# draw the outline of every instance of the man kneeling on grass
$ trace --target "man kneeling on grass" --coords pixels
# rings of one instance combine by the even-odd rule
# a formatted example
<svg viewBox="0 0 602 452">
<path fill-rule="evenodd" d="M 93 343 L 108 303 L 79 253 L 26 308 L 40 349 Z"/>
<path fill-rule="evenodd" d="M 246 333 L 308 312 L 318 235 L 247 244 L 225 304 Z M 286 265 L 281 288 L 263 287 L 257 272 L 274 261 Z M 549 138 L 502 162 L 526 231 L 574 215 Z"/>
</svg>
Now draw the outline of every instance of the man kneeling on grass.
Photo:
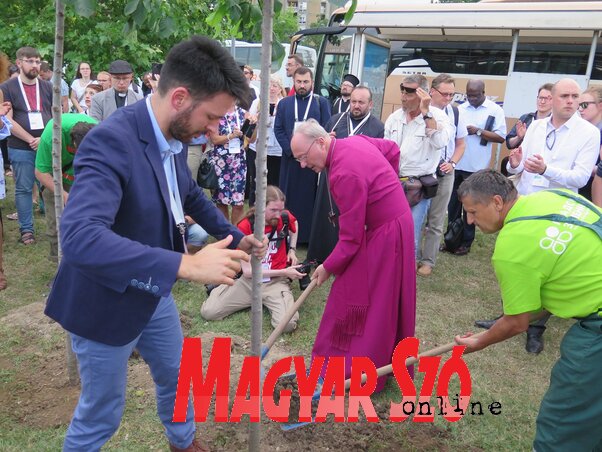
<svg viewBox="0 0 602 452">
<path fill-rule="evenodd" d="M 499 231 L 492 260 L 502 294 L 504 314 L 484 335 L 474 339 L 470 334 L 456 337 L 456 343 L 467 346 L 466 353 L 477 351 L 527 330 L 529 323 L 545 310 L 561 318 L 574 318 L 576 322 L 565 335 L 560 346 L 560 357 L 552 370 L 549 387 L 542 401 L 539 412 L 533 450 L 538 452 L 602 450 L 602 384 L 602 273 L 602 268 L 598 263 L 602 254 L 602 211 L 584 198 L 568 190 L 545 190 L 525 196 L 519 196 L 511 181 L 493 170 L 480 170 L 465 180 L 458 189 L 458 195 L 467 214 L 467 221 L 476 225 L 485 233 L 495 233 Z"/>
<path fill-rule="evenodd" d="M 262 261 L 264 284 L 262 291 L 262 301 L 271 313 L 271 323 L 274 328 L 278 325 L 289 307 L 294 303 L 290 282 L 301 278 L 306 275 L 296 270 L 300 267 L 296 254 L 296 247 L 298 232 L 298 223 L 294 216 L 284 208 L 285 202 L 285 196 L 279 188 L 274 186 L 268 186 L 266 193 L 265 233 L 269 240 L 269 245 L 265 256 Z M 251 265 L 247 262 L 241 262 L 243 275 L 235 281 L 234 285 L 221 285 L 211 290 L 208 298 L 201 307 L 201 316 L 207 320 L 221 320 L 227 316 L 243 309 L 251 307 Z M 245 234 L 253 234 L 254 209 L 250 209 L 246 217 L 238 224 L 238 228 Z M 298 313 L 295 314 L 286 327 L 285 332 L 290 332 L 297 328 Z"/>
</svg>

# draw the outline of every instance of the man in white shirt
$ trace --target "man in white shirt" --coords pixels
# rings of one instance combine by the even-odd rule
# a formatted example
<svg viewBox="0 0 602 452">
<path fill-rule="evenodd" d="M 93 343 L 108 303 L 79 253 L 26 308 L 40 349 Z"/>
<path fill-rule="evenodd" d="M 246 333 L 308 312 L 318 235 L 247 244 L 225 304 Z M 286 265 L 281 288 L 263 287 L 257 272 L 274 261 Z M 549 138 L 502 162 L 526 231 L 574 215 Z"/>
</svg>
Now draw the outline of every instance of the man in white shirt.
<svg viewBox="0 0 602 452">
<path fill-rule="evenodd" d="M 400 87 L 402 108 L 392 113 L 386 121 L 384 137 L 396 142 L 400 148 L 399 176 L 403 183 L 410 177 L 418 178 L 435 173 L 440 159 L 441 149 L 447 145 L 454 133 L 453 126 L 445 113 L 439 109 L 431 106 L 431 97 L 428 92 L 428 83 L 424 75 L 414 74 L 404 78 Z M 414 224 L 414 236 L 416 251 L 420 242 L 422 228 L 431 200 L 423 197 L 417 204 L 411 207 Z"/>
<path fill-rule="evenodd" d="M 507 169 L 510 174 L 520 174 L 520 180 L 517 185 L 518 194 L 525 195 L 547 188 L 566 188 L 575 192 L 587 183 L 591 174 L 591 169 L 595 164 L 599 153 L 600 133 L 596 127 L 576 114 L 581 90 L 578 84 L 573 79 L 562 79 L 555 83 L 552 89 L 552 115 L 544 119 L 533 121 L 526 134 L 522 145 L 510 153 Z"/>
<path fill-rule="evenodd" d="M 485 97 L 484 81 L 473 79 L 466 84 L 466 93 L 467 101 L 459 106 L 460 113 L 464 118 L 467 125 L 468 136 L 466 138 L 466 148 L 462 159 L 456 167 L 454 183 L 454 187 L 448 207 L 448 228 L 451 223 L 462 215 L 462 206 L 457 197 L 457 190 L 460 184 L 474 172 L 488 167 L 491 159 L 492 143 L 504 143 L 507 129 L 504 112 L 500 106 Z M 448 250 L 456 255 L 464 255 L 468 254 L 475 236 L 475 224 L 470 224 L 464 219 L 462 244 L 457 250 Z"/>
<path fill-rule="evenodd" d="M 517 186 L 518 195 L 526 195 L 549 188 L 565 188 L 576 192 L 587 183 L 600 151 L 600 133 L 598 128 L 580 117 L 577 111 L 581 89 L 575 81 L 569 78 L 560 80 L 552 86 L 552 115 L 546 118 L 533 121 L 527 130 L 522 145 L 511 152 L 506 168 L 509 173 L 521 175 Z M 543 335 L 546 323 L 551 315 L 547 315 L 528 327 L 526 349 L 529 353 L 538 354 L 543 350 Z M 497 319 L 492 320 L 476 321 L 475 325 L 479 327 L 490 328 Z"/>
<path fill-rule="evenodd" d="M 428 210 L 427 223 L 424 242 L 417 252 L 419 264 L 417 274 L 425 277 L 430 275 L 435 265 L 443 232 L 443 226 L 454 183 L 455 167 L 463 156 L 465 148 L 465 138 L 468 134 L 464 119 L 460 114 L 459 109 L 451 104 L 455 93 L 455 80 L 448 74 L 441 74 L 432 80 L 430 94 L 432 99 L 431 104 L 445 112 L 452 123 L 454 128 L 454 132 L 447 145 L 441 149 L 440 161 L 437 173 L 439 184 L 436 196 L 431 200 L 431 204 Z"/>
</svg>

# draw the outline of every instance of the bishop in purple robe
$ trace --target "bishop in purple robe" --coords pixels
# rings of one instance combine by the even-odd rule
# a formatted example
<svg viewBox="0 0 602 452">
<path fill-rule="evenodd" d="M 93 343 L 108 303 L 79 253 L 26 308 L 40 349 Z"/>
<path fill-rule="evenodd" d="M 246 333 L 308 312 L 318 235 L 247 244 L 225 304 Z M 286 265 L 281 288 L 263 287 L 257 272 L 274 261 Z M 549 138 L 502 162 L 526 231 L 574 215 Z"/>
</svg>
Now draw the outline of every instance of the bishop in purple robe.
<svg viewBox="0 0 602 452">
<path fill-rule="evenodd" d="M 395 347 L 403 338 L 414 336 L 416 291 L 413 226 L 411 212 L 398 177 L 399 147 L 392 141 L 360 136 L 338 139 L 331 137 L 315 120 L 309 120 L 298 127 L 291 143 L 292 153 L 301 166 L 317 172 L 326 171 L 333 198 L 339 208 L 340 215 L 332 220 L 339 223 L 339 239 L 333 251 L 312 276 L 320 285 L 334 274 L 335 276 L 312 352 L 312 356 L 344 356 L 346 360 L 346 378 L 350 377 L 352 356 L 369 357 L 377 368 L 389 364 Z M 386 378 L 381 377 L 375 391 L 383 390 Z"/>
</svg>

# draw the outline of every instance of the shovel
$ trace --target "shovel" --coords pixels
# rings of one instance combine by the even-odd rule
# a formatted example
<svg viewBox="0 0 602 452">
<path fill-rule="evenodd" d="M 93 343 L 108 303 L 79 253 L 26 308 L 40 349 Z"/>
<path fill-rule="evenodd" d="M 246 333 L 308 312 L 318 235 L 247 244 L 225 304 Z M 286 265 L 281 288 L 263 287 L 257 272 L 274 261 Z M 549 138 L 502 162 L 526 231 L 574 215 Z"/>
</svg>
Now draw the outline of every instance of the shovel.
<svg viewBox="0 0 602 452">
<path fill-rule="evenodd" d="M 308 286 L 294 303 L 295 304 L 291 305 L 281 321 L 268 338 L 266 342 L 262 347 L 261 354 L 261 360 L 263 360 L 273 345 L 283 332 L 289 322 L 316 286 L 317 280 L 313 279 Z"/>
<path fill-rule="evenodd" d="M 432 356 L 437 356 L 443 354 L 452 350 L 454 346 L 459 345 L 454 342 L 451 342 L 421 353 L 419 353 L 417 357 L 408 357 L 405 362 L 406 367 L 417 363 L 421 357 Z M 281 429 L 284 431 L 289 431 L 311 423 L 309 422 L 302 422 L 298 423 L 281 424 Z M 392 364 L 387 365 L 379 368 L 376 371 L 378 377 L 390 374 L 393 370 Z M 318 400 L 319 400 L 321 394 L 320 390 L 317 390 L 312 397 L 312 402 Z M 344 386 L 345 390 L 349 389 L 351 383 L 351 379 L 346 379 Z M 476 338 L 486 333 L 488 331 L 483 331 L 471 336 L 471 337 Z M 367 377 L 364 373 L 362 376 L 361 383 L 365 383 Z"/>
</svg>

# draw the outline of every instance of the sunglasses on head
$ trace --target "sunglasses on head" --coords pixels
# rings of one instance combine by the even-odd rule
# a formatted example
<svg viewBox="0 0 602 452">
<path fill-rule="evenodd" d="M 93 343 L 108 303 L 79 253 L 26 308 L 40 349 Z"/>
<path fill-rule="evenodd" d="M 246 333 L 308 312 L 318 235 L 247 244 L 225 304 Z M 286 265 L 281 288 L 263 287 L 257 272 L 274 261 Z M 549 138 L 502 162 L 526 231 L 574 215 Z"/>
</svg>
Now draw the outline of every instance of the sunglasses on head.
<svg viewBox="0 0 602 452">
<path fill-rule="evenodd" d="M 401 86 L 400 84 L 400 89 L 402 93 L 412 94 L 417 92 L 417 88 L 413 88 L 405 87 L 402 82 Z"/>
</svg>

